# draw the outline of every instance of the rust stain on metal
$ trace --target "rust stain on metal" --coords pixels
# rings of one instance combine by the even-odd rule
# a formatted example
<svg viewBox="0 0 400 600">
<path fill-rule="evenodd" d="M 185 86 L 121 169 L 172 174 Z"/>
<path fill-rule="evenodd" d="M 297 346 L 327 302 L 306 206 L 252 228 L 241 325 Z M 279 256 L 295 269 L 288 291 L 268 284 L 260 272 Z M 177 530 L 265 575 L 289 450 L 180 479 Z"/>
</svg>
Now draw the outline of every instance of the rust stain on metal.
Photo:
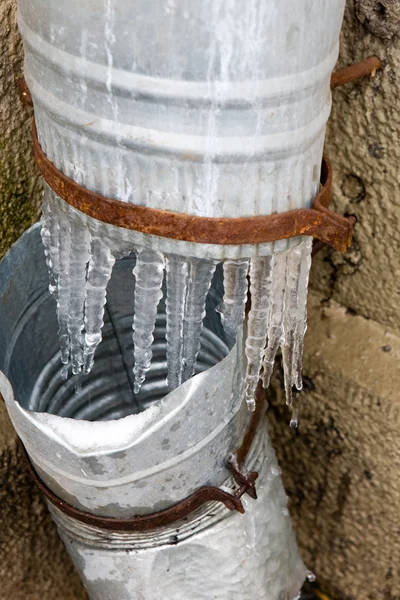
<svg viewBox="0 0 400 600">
<path fill-rule="evenodd" d="M 344 85 L 353 81 L 369 75 L 374 75 L 375 72 L 381 68 L 381 60 L 376 56 L 372 56 L 362 61 L 354 64 L 350 66 L 339 70 L 331 75 L 331 89 Z"/>
<path fill-rule="evenodd" d="M 329 203 L 331 193 L 332 171 L 327 159 L 323 160 L 321 175 L 322 188 L 315 198 L 313 208 L 305 208 L 267 216 L 244 217 L 240 218 L 206 218 L 141 206 L 102 196 L 83 187 L 67 177 L 53 165 L 43 152 L 39 143 L 34 124 L 33 129 L 34 150 L 36 161 L 44 179 L 56 194 L 72 206 L 93 218 L 112 225 L 152 235 L 178 240 L 205 244 L 236 245 L 267 243 L 298 236 L 313 236 L 343 253 L 351 244 L 353 222 L 349 219 L 334 213 L 326 208 Z"/>
<path fill-rule="evenodd" d="M 123 519 L 97 516 L 80 510 L 73 507 L 55 495 L 40 478 L 36 472 L 22 443 L 23 454 L 29 473 L 40 489 L 54 506 L 69 516 L 79 521 L 105 530 L 122 531 L 148 531 L 171 524 L 186 518 L 199 507 L 209 502 L 215 501 L 223 503 L 228 510 L 244 514 L 245 510 L 240 498 L 246 493 L 256 500 L 255 480 L 259 477 L 257 472 L 247 473 L 243 466 L 245 460 L 250 450 L 266 407 L 265 393 L 260 382 L 256 397 L 256 410 L 252 415 L 241 447 L 233 453 L 236 460 L 232 461 L 232 455 L 227 459 L 227 464 L 231 471 L 233 476 L 239 487 L 233 494 L 214 486 L 205 486 L 200 488 L 179 503 L 165 510 L 153 514 Z"/>
</svg>

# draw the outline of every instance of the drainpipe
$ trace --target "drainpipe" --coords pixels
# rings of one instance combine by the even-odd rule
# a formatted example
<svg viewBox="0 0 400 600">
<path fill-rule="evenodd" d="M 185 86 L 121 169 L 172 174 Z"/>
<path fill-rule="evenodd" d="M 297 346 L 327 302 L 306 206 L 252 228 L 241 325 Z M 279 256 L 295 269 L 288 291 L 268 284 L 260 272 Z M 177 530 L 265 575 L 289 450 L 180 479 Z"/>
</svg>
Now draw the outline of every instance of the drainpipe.
<svg viewBox="0 0 400 600">
<path fill-rule="evenodd" d="M 6 317 L 0 315 L 1 389 L 14 425 L 26 449 L 28 465 L 46 495 L 53 518 L 93 600 L 180 599 L 193 598 L 294 600 L 306 575 L 292 532 L 278 467 L 263 420 L 265 401 L 258 379 L 263 361 L 266 386 L 278 346 L 282 345 L 288 400 L 294 383 L 298 388 L 310 257 L 314 197 L 321 199 L 319 217 L 327 219 L 323 193 L 318 195 L 325 128 L 330 110 L 330 78 L 336 60 L 345 0 L 209 0 L 164 0 L 144 1 L 105 0 L 104 4 L 56 0 L 19 0 L 19 24 L 26 52 L 25 77 L 35 105 L 36 158 L 46 180 L 42 234 L 50 277 L 50 292 L 37 226 L 24 235 L 0 264 L 1 299 L 14 298 Z M 268 237 L 250 218 L 262 219 L 290 211 L 289 224 L 279 222 L 278 235 Z M 251 277 L 252 306 L 248 322 L 243 323 L 247 273 Z M 178 343 L 182 323 L 190 332 L 182 349 Z M 181 315 L 174 318 L 180 295 L 187 299 Z M 330 187 L 329 167 L 324 164 L 324 191 Z M 131 318 L 134 311 L 134 349 L 131 334 Z M 266 291 L 276 303 L 266 306 Z M 267 333 L 270 341 L 262 359 Z M 343 249 L 349 236 L 345 226 Z M 229 314 L 230 299 L 236 309 Z M 217 312 L 222 311 L 225 329 Z"/>
<path fill-rule="evenodd" d="M 204 303 L 217 262 L 224 261 L 226 292 L 221 308 L 227 331 L 235 333 L 243 321 L 248 271 L 253 301 L 247 344 L 246 400 L 251 411 L 261 366 L 267 388 L 278 347 L 282 346 L 287 402 L 292 404 L 292 387 L 301 388 L 301 359 L 306 317 L 307 286 L 312 240 L 294 235 L 310 232 L 295 211 L 310 208 L 319 188 L 325 128 L 331 107 L 330 78 L 337 56 L 345 0 L 302 0 L 294 4 L 290 0 L 194 1 L 157 0 L 151 5 L 108 0 L 103 5 L 19 0 L 19 24 L 26 50 L 25 77 L 34 101 L 37 135 L 36 154 L 49 188 L 45 188 L 43 234 L 50 273 L 50 289 L 57 294 L 62 362 L 75 373 L 91 371 L 101 332 L 106 290 L 116 257 L 135 250 L 139 260 L 135 277 L 142 280 L 134 303 L 145 307 L 134 316 L 135 392 L 139 392 L 151 363 L 152 330 L 165 266 L 167 273 L 168 380 L 171 391 L 194 374 Z M 290 211 L 293 228 L 283 232 L 279 226 L 273 239 L 263 236 L 264 222 L 250 220 Z M 66 177 L 81 188 L 71 192 L 60 178 Z M 98 194 L 83 199 L 82 190 Z M 230 227 L 230 219 L 246 219 Z M 269 344 L 264 354 L 264 340 L 268 334 Z"/>
<path fill-rule="evenodd" d="M 0 263 L 0 302 L 4 309 L 0 315 L 0 390 L 14 426 L 27 452 L 29 466 L 44 492 L 60 534 L 92 600 L 187 599 L 227 599 L 293 600 L 298 594 L 306 574 L 293 533 L 278 466 L 264 421 L 265 401 L 262 393 L 259 399 L 259 411 L 250 415 L 242 401 L 246 362 L 241 338 L 230 350 L 215 307 L 221 301 L 221 271 L 215 279 L 209 297 L 196 376 L 166 396 L 165 306 L 159 308 L 156 331 L 156 357 L 135 408 L 126 392 L 130 390 L 126 362 L 133 353 L 129 319 L 134 282 L 129 276 L 134 258 L 118 261 L 109 288 L 108 307 L 99 359 L 90 375 L 64 380 L 59 367 L 59 347 L 54 298 L 48 294 L 48 280 L 38 224 L 24 234 Z M 243 478 L 257 472 L 256 493 L 239 494 Z M 179 502 L 179 514 L 173 514 Z"/>
</svg>

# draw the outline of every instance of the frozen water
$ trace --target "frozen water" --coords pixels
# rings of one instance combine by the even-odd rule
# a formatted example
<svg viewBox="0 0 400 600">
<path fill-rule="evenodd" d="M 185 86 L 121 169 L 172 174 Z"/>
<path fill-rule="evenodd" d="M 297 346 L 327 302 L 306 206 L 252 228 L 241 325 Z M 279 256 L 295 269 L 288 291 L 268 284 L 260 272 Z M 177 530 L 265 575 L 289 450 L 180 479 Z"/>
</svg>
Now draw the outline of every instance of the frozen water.
<svg viewBox="0 0 400 600">
<path fill-rule="evenodd" d="M 133 273 L 135 277 L 135 286 L 133 330 L 134 354 L 135 361 L 134 370 L 135 381 L 134 386 L 134 394 L 138 393 L 142 384 L 151 365 L 152 354 L 151 347 L 154 339 L 153 334 L 155 326 L 158 306 L 163 294 L 162 289 L 165 262 L 162 254 L 147 248 L 136 249 L 136 263 Z"/>
<path fill-rule="evenodd" d="M 221 313 L 223 325 L 226 332 L 229 337 L 235 338 L 239 328 L 243 322 L 245 314 L 245 309 L 248 293 L 248 281 L 247 277 L 249 269 L 249 260 L 227 260 L 223 263 L 224 281 L 224 295 L 223 302 L 219 309 Z"/>
<path fill-rule="evenodd" d="M 260 378 L 260 373 L 266 340 L 270 308 L 272 280 L 272 256 L 253 258 L 250 263 L 250 282 L 251 308 L 248 319 L 248 330 L 246 342 L 246 353 L 248 361 L 246 379 L 246 401 L 250 410 L 254 412 L 255 406 L 255 393 L 258 382 Z"/>
<path fill-rule="evenodd" d="M 272 285 L 271 298 L 268 322 L 267 337 L 267 344 L 264 352 L 263 363 L 263 383 L 265 388 L 268 388 L 273 369 L 276 354 L 282 341 L 283 331 L 283 318 L 287 268 L 287 252 L 278 252 L 273 256 L 272 277 Z"/>
<path fill-rule="evenodd" d="M 291 250 L 288 255 L 287 272 L 283 326 L 283 338 L 282 351 L 284 374 L 284 380 L 287 404 L 291 406 L 293 402 L 293 387 L 302 390 L 302 361 L 304 337 L 306 329 L 307 315 L 306 311 L 309 272 L 311 264 L 312 239 L 306 240 Z M 298 416 L 294 407 L 293 424 L 297 427 Z"/>
<path fill-rule="evenodd" d="M 207 295 L 210 287 L 212 278 L 216 268 L 216 262 L 198 259 L 190 259 L 189 264 L 189 270 L 184 313 L 183 322 L 183 351 L 182 355 L 183 369 L 182 380 L 185 381 L 194 375 L 197 356 L 200 349 L 200 335 L 202 330 L 203 322 L 206 312 L 205 308 Z"/>
<path fill-rule="evenodd" d="M 70 355 L 69 318 L 70 282 L 69 274 L 70 270 L 71 234 L 71 222 L 63 211 L 59 212 L 59 236 L 60 240 L 59 247 L 59 271 L 57 275 L 57 310 L 59 326 L 59 331 L 61 358 L 62 363 L 65 365 L 69 363 Z"/>
<path fill-rule="evenodd" d="M 84 324 L 82 317 L 84 310 L 86 291 L 86 284 L 87 268 L 89 261 L 90 237 L 88 229 L 77 219 L 71 220 L 71 239 L 70 264 L 70 273 L 69 324 L 70 348 L 72 372 L 77 375 L 82 369 L 84 362 L 83 350 L 84 342 L 83 332 Z"/>
<path fill-rule="evenodd" d="M 55 295 L 57 291 L 57 279 L 59 271 L 59 229 L 58 222 L 51 207 L 52 205 L 50 198 L 53 193 L 46 185 L 46 188 L 43 199 L 42 212 L 42 217 L 41 221 L 42 227 L 41 231 L 42 239 L 45 250 L 46 262 L 49 273 L 49 289 L 50 293 Z"/>
<path fill-rule="evenodd" d="M 173 255 L 168 255 L 166 263 L 166 279 L 167 287 L 166 310 L 167 321 L 166 328 L 167 351 L 168 373 L 167 379 L 169 390 L 175 389 L 182 383 L 183 363 L 183 323 L 189 266 L 187 259 Z"/>
<path fill-rule="evenodd" d="M 101 330 L 103 325 L 104 308 L 106 303 L 106 289 L 112 273 L 112 269 L 115 263 L 115 259 L 107 243 L 99 232 L 99 235 L 92 235 L 90 251 L 90 257 L 87 276 L 84 324 L 85 328 L 84 349 L 84 369 L 86 373 L 90 372 L 93 366 L 94 360 L 94 354 L 102 338 Z"/>
<path fill-rule="evenodd" d="M 96 349 L 101 340 L 107 288 L 116 258 L 132 252 L 136 254 L 133 324 L 135 393 L 139 391 L 151 364 L 153 336 L 158 305 L 162 297 L 164 268 L 166 272 L 166 290 L 168 386 L 171 391 L 194 374 L 199 349 L 207 296 L 218 261 L 169 254 L 165 256 L 159 251 L 133 244 L 128 234 L 83 215 L 59 199 L 50 189 L 46 188 L 43 205 L 42 236 L 50 279 L 49 290 L 56 296 L 62 364 L 76 375 L 83 369 L 87 374 L 92 368 Z M 229 337 L 234 338 L 244 321 L 249 279 L 252 304 L 246 320 L 247 333 L 245 347 L 247 363 L 245 395 L 250 411 L 255 407 L 255 391 L 261 374 L 265 388 L 269 385 L 276 354 L 282 348 L 286 400 L 290 406 L 293 402 L 292 388 L 302 388 L 301 366 L 306 322 L 307 291 L 312 247 L 311 238 L 305 238 L 287 250 L 250 259 L 228 259 L 223 263 L 224 281 L 224 297 L 219 309 L 224 327 Z M 296 428 L 298 421 L 298 409 L 294 405 L 291 425 Z"/>
</svg>

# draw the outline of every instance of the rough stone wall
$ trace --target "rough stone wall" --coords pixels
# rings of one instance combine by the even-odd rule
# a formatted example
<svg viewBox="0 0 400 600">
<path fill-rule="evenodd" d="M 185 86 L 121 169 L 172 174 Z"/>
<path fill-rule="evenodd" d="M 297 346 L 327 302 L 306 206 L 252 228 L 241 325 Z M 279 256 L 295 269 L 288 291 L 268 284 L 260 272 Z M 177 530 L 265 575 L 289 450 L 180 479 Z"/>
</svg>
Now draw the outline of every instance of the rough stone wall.
<svg viewBox="0 0 400 600">
<path fill-rule="evenodd" d="M 400 307 L 399 298 L 400 272 L 399 229 L 400 210 L 397 198 L 399 151 L 400 41 L 398 37 L 399 0 L 348 0 L 340 61 L 343 66 L 375 53 L 384 60 L 384 68 L 376 77 L 335 90 L 326 151 L 335 168 L 335 209 L 358 216 L 354 246 L 344 257 L 326 249 L 314 260 L 305 361 L 305 392 L 302 397 L 302 419 L 297 433 L 289 429 L 278 373 L 271 396 L 271 430 L 283 471 L 284 481 L 290 496 L 292 513 L 304 557 L 330 595 L 346 600 L 400 600 L 400 490 L 398 482 L 400 446 L 398 432 L 400 421 Z M 16 441 L 3 406 L 0 404 L 0 597 L 5 600 L 83 600 L 86 596 L 48 516 L 44 503 L 26 475 Z M 20 106 L 15 83 L 22 70 L 22 46 L 16 29 L 15 0 L 0 0 L 0 255 L 38 215 L 40 182 L 33 164 L 30 140 L 30 113 Z"/>
</svg>

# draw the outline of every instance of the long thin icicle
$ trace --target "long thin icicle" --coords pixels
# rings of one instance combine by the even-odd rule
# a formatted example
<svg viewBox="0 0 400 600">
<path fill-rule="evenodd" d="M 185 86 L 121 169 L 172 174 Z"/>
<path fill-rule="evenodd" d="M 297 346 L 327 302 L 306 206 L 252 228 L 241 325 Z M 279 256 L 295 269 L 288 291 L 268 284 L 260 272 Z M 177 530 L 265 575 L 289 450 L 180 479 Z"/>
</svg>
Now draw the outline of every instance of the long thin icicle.
<svg viewBox="0 0 400 600">
<path fill-rule="evenodd" d="M 262 361 L 266 339 L 266 335 L 268 324 L 271 292 L 272 274 L 272 256 L 253 258 L 250 263 L 250 276 L 251 308 L 248 321 L 248 332 L 245 346 L 247 359 L 248 361 L 246 379 L 246 401 L 250 411 L 255 411 L 255 392 L 260 376 Z"/>
<path fill-rule="evenodd" d="M 272 274 L 272 282 L 270 312 L 268 322 L 267 337 L 268 343 L 264 353 L 263 364 L 263 372 L 262 376 L 264 388 L 268 388 L 269 386 L 276 355 L 282 341 L 283 331 L 283 322 L 286 282 L 286 272 L 288 251 L 275 253 L 273 257 Z"/>
<path fill-rule="evenodd" d="M 66 214 L 62 210 L 58 212 L 59 220 L 60 237 L 59 252 L 59 267 L 57 297 L 57 310 L 59 326 L 59 336 L 60 342 L 61 360 L 64 365 L 68 365 L 70 356 L 69 314 L 70 290 L 71 290 L 70 281 L 70 265 L 71 243 L 71 227 L 70 220 Z"/>
<path fill-rule="evenodd" d="M 87 267 L 89 260 L 90 234 L 86 225 L 85 221 L 82 222 L 79 217 L 71 218 L 71 236 L 70 269 L 69 326 L 70 342 L 70 350 L 72 369 L 72 374 L 78 374 L 82 369 L 84 362 L 83 350 L 84 346 L 84 338 L 83 334 L 84 322 L 84 313 L 86 290 L 86 285 Z"/>
<path fill-rule="evenodd" d="M 311 266 L 312 242 L 311 237 L 302 243 L 302 250 L 297 302 L 297 308 L 294 319 L 294 323 L 295 327 L 294 336 L 293 365 L 294 383 L 299 391 L 302 389 L 302 361 L 304 345 L 304 338 L 307 327 L 307 303 L 309 275 Z"/>
<path fill-rule="evenodd" d="M 53 295 L 57 296 L 58 277 L 59 269 L 59 242 L 58 235 L 59 225 L 54 213 L 54 207 L 51 206 L 50 190 L 45 189 L 43 198 L 41 224 L 41 236 L 45 251 L 46 262 L 49 274 L 49 292 Z"/>
<path fill-rule="evenodd" d="M 52 190 L 49 197 L 49 210 L 50 214 L 49 223 L 50 245 L 49 249 L 50 253 L 51 265 L 54 278 L 50 280 L 50 285 L 49 290 L 55 297 L 57 296 L 58 276 L 60 269 L 60 259 L 59 255 L 60 237 L 60 229 L 59 222 L 57 215 L 56 201 L 57 197 Z"/>
<path fill-rule="evenodd" d="M 185 306 L 183 329 L 183 381 L 187 380 L 194 374 L 197 357 L 201 346 L 200 337 L 206 312 L 206 299 L 217 264 L 215 261 L 196 259 L 189 260 L 189 273 Z"/>
<path fill-rule="evenodd" d="M 164 269 L 164 256 L 160 253 L 146 248 L 136 249 L 136 263 L 133 273 L 135 277 L 135 288 L 134 301 L 135 307 L 133 325 L 134 356 L 135 360 L 134 369 L 135 380 L 134 387 L 134 394 L 139 393 L 142 384 L 151 365 L 152 355 L 151 346 L 154 339 L 153 335 L 157 314 L 157 308 L 162 296 L 162 288 Z"/>
<path fill-rule="evenodd" d="M 93 366 L 95 350 L 101 341 L 102 337 L 101 329 L 103 325 L 104 309 L 106 301 L 106 291 L 107 285 L 111 277 L 115 259 L 110 249 L 100 236 L 93 236 L 90 251 L 90 258 L 88 272 L 87 288 L 85 304 L 85 335 L 84 358 L 84 369 L 86 373 L 90 372 Z"/>
<path fill-rule="evenodd" d="M 167 378 L 169 390 L 171 391 L 178 387 L 182 382 L 183 362 L 182 364 L 183 342 L 183 318 L 185 307 L 188 273 L 188 261 L 182 257 L 174 255 L 168 255 L 166 262 L 166 282 L 167 286 L 166 309 L 166 329 L 167 351 L 168 373 Z"/>
<path fill-rule="evenodd" d="M 302 244 L 300 244 L 289 250 L 287 262 L 287 270 L 285 300 L 285 306 L 283 324 L 283 331 L 284 335 L 282 348 L 282 352 L 284 376 L 284 382 L 287 404 L 291 407 L 293 399 L 292 388 L 297 381 L 294 370 L 295 323 L 297 308 L 302 256 Z"/>
<path fill-rule="evenodd" d="M 248 281 L 247 276 L 249 268 L 249 260 L 227 260 L 223 263 L 224 281 L 224 295 L 222 304 L 220 310 L 225 331 L 229 337 L 236 338 L 237 333 L 244 320 L 246 303 L 248 294 Z"/>
</svg>

